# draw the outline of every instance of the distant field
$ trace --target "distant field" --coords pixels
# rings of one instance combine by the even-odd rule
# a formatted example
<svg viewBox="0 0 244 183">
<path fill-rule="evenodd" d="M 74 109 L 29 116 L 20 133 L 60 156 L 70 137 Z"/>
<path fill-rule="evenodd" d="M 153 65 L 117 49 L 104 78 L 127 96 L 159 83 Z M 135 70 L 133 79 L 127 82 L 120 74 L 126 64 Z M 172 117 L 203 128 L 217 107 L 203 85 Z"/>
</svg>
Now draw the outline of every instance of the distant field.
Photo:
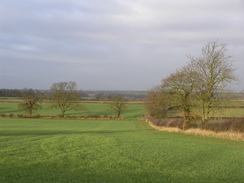
<svg viewBox="0 0 244 183">
<path fill-rule="evenodd" d="M 244 100 L 232 100 L 228 102 L 227 105 L 238 106 L 243 106 L 244 108 Z"/>
<path fill-rule="evenodd" d="M 222 110 L 218 112 L 217 111 L 214 115 L 210 115 L 210 117 L 244 117 L 244 108 L 227 108 Z M 173 111 L 169 111 L 168 116 L 180 116 L 182 115 L 180 111 L 174 110 Z"/>
<path fill-rule="evenodd" d="M 20 97 L 0 97 L 0 102 L 17 102 L 17 103 L 22 101 L 22 98 Z M 81 100 L 80 103 L 100 103 L 100 104 L 104 103 L 108 103 L 108 101 L 106 100 L 97 100 L 99 101 L 94 100 L 90 99 L 92 100 Z M 128 103 L 131 104 L 143 104 L 144 102 L 139 100 L 137 101 L 138 100 L 134 101 L 132 100 L 131 102 L 129 99 Z M 44 104 L 46 101 L 47 103 L 51 101 L 49 100 L 44 100 Z"/>
<path fill-rule="evenodd" d="M 0 102 L 20 102 L 21 100 L 21 98 L 19 97 L 0 97 Z"/>
<path fill-rule="evenodd" d="M 108 108 L 106 104 L 102 104 L 98 103 L 92 104 L 87 103 L 82 105 L 87 108 L 87 111 L 68 111 L 64 114 L 67 115 L 76 115 L 74 116 L 81 115 L 108 115 L 115 116 L 115 113 L 112 112 L 108 110 Z M 123 113 L 122 112 L 122 117 L 131 118 L 136 118 L 145 114 L 146 112 L 143 105 L 128 105 L 128 106 L 127 110 Z M 16 103 L 0 103 L 0 114 L 26 114 L 23 112 L 18 111 L 18 104 Z M 50 109 L 50 104 L 44 103 L 43 105 L 42 103 L 43 109 L 39 110 L 36 112 L 37 114 L 46 115 L 58 115 L 61 113 L 59 109 Z"/>
<path fill-rule="evenodd" d="M 244 108 L 230 108 L 226 109 L 223 109 L 223 110 L 219 112 L 214 115 L 216 117 L 244 117 Z"/>
<path fill-rule="evenodd" d="M 157 131 L 153 129 L 144 121 L 132 120 L 111 120 L 107 121 L 97 120 L 37 119 L 22 119 L 0 118 L 0 182 L 17 183 L 33 182 L 38 183 L 59 182 L 57 183 L 68 182 L 97 182 L 102 183 L 113 182 L 126 183 L 157 182 L 174 183 L 178 182 L 183 183 L 195 182 L 202 183 L 210 182 L 219 183 L 236 183 L 243 182 L 244 178 L 244 158 L 243 160 L 244 145 L 244 141 L 236 141 L 168 132 Z"/>
<path fill-rule="evenodd" d="M 115 114 L 108 110 L 108 108 L 106 104 L 101 103 L 97 102 L 99 103 L 87 103 L 81 104 L 89 110 L 85 111 L 68 111 L 64 114 L 69 115 L 100 115 L 115 115 Z M 142 115 L 146 114 L 146 111 L 143 105 L 137 104 L 139 105 L 128 105 L 128 107 L 124 114 L 122 112 L 122 117 L 131 118 L 135 118 Z M 244 117 L 244 108 L 227 108 L 223 110 L 222 111 L 215 114 L 212 116 L 219 117 Z M 18 104 L 16 103 L 0 103 L 0 114 L 26 114 L 23 112 L 18 111 Z M 58 115 L 60 114 L 60 110 L 56 109 L 51 109 L 49 108 L 50 104 L 44 103 L 43 105 L 42 103 L 43 109 L 39 111 L 38 109 L 37 114 L 46 115 Z M 177 116 L 181 115 L 181 113 L 177 111 L 169 111 L 169 116 L 173 116 L 177 115 Z"/>
</svg>

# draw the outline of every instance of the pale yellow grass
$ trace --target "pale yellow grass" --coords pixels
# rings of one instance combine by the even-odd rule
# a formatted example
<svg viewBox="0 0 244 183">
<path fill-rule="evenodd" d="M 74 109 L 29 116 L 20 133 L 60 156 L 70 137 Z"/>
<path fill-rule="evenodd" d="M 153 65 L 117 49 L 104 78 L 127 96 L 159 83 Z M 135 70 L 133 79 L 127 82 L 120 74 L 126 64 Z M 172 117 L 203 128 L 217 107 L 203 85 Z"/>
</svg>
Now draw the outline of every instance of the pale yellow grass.
<svg viewBox="0 0 244 183">
<path fill-rule="evenodd" d="M 218 133 L 213 131 L 207 130 L 198 129 L 194 129 L 182 130 L 178 128 L 166 127 L 161 127 L 153 125 L 150 121 L 147 120 L 148 124 L 157 130 L 163 131 L 174 132 L 178 132 L 182 133 L 198 135 L 214 137 L 220 138 L 224 138 L 234 140 L 239 140 L 244 141 L 244 133 L 232 132 L 218 132 Z"/>
</svg>

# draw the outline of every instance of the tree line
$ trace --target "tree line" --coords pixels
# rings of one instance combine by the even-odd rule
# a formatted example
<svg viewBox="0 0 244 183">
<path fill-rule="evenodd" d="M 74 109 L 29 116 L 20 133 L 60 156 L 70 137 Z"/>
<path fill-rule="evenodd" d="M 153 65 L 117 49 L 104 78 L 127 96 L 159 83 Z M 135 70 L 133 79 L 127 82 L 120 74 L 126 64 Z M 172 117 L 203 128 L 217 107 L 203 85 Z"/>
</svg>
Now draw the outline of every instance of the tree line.
<svg viewBox="0 0 244 183">
<path fill-rule="evenodd" d="M 199 56 L 188 55 L 190 62 L 181 68 L 172 73 L 167 77 L 163 79 L 161 84 L 155 87 L 149 91 L 146 101 L 146 109 L 150 115 L 158 119 L 165 118 L 169 110 L 173 108 L 178 108 L 184 117 L 184 123 L 183 128 L 187 128 L 195 117 L 197 116 L 201 117 L 202 124 L 207 123 L 210 115 L 222 109 L 222 108 L 229 99 L 228 95 L 230 91 L 227 86 L 238 80 L 234 73 L 235 70 L 232 63 L 232 56 L 228 55 L 227 45 L 223 43 L 219 43 L 218 40 L 205 45 L 202 49 L 201 55 Z"/>
<path fill-rule="evenodd" d="M 81 93 L 82 100 L 92 100 L 96 101 L 103 100 L 111 100 L 111 97 L 117 95 L 121 95 L 125 98 L 129 100 L 136 100 L 141 101 L 145 99 L 147 94 L 147 91 L 133 91 L 127 90 L 129 91 L 121 90 L 96 90 L 88 91 L 90 90 L 86 90 Z M 21 97 L 23 96 L 23 92 L 32 93 L 34 93 L 35 90 L 31 88 L 29 89 L 25 88 L 23 89 L 0 89 L 0 97 Z M 49 90 L 40 90 L 40 91 L 45 94 L 43 95 L 50 96 L 51 91 Z"/>
<path fill-rule="evenodd" d="M 41 105 L 44 99 L 49 99 L 51 102 L 50 109 L 57 108 L 55 109 L 60 109 L 61 113 L 59 116 L 64 117 L 66 112 L 70 110 L 83 111 L 87 109 L 82 105 L 78 102 L 81 100 L 82 91 L 78 90 L 77 89 L 77 84 L 73 81 L 69 81 L 71 82 L 64 82 L 54 83 L 51 87 L 50 92 L 48 97 L 41 92 L 37 90 L 31 90 L 31 93 L 28 89 L 22 93 L 23 99 L 23 103 L 22 101 L 19 105 L 19 110 L 22 111 L 26 111 L 29 115 L 31 117 L 33 113 L 33 111 L 35 111 L 42 108 Z M 122 112 L 124 112 L 127 106 L 127 100 L 123 97 L 120 95 L 113 95 L 115 96 L 111 96 L 110 100 L 108 103 L 108 108 L 112 110 L 111 111 L 116 113 L 118 118 L 120 117 Z"/>
<path fill-rule="evenodd" d="M 217 42 L 219 41 L 215 41 L 207 44 L 203 47 L 200 56 L 187 55 L 190 61 L 186 65 L 172 73 L 167 77 L 163 79 L 161 85 L 156 86 L 148 92 L 145 107 L 150 115 L 158 119 L 165 118 L 170 110 L 174 108 L 178 108 L 184 117 L 184 128 L 187 128 L 194 118 L 201 117 L 202 124 L 207 123 L 210 115 L 222 109 L 223 107 L 229 99 L 230 90 L 228 89 L 228 85 L 238 80 L 234 73 L 235 70 L 232 63 L 232 56 L 228 55 L 227 44 Z M 54 83 L 48 92 L 44 93 L 37 90 L 30 89 L 18 90 L 0 90 L 0 96 L 23 96 L 23 102 L 19 105 L 19 109 L 27 111 L 31 117 L 33 111 L 41 108 L 41 102 L 48 97 L 52 102 L 51 108 L 56 108 L 60 109 L 62 118 L 67 110 L 85 110 L 85 108 L 77 102 L 81 99 L 82 92 L 77 90 L 77 84 L 72 81 L 69 82 L 64 82 Z M 126 107 L 126 100 L 120 95 L 108 95 L 109 107 L 111 110 L 116 112 L 118 117 L 119 117 Z M 96 92 L 95 99 L 99 100 L 104 96 Z"/>
<path fill-rule="evenodd" d="M 25 92 L 32 93 L 35 91 L 32 89 L 25 89 L 21 90 L 17 89 L 0 89 L 0 97 L 22 97 L 24 91 Z"/>
</svg>

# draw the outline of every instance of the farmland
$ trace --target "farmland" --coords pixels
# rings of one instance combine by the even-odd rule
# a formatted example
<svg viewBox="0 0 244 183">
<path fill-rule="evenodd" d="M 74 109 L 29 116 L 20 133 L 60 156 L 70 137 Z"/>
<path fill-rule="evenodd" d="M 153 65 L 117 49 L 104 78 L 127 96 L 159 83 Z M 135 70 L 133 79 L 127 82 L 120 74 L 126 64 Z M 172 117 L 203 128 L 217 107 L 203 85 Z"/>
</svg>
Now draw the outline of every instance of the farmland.
<svg viewBox="0 0 244 183">
<path fill-rule="evenodd" d="M 68 111 L 64 114 L 69 115 L 75 115 L 73 116 L 82 115 L 86 115 L 90 116 L 95 115 L 114 115 L 108 110 L 107 106 L 104 101 L 95 101 L 90 102 L 89 101 L 81 103 L 87 110 L 83 111 Z M 227 108 L 225 108 L 221 111 L 213 115 L 216 117 L 244 117 L 244 101 L 231 101 L 230 105 L 234 106 L 233 107 Z M 18 111 L 18 102 L 21 102 L 21 100 L 17 98 L 7 98 L 1 99 L 0 97 L 0 114 L 26 114 L 23 112 Z M 142 102 L 138 101 L 135 102 L 131 101 L 128 106 L 127 110 L 122 116 L 126 118 L 137 118 L 137 117 L 145 114 L 146 112 Z M 36 114 L 47 115 L 59 115 L 61 110 L 57 109 L 50 109 L 50 104 L 44 102 L 42 105 L 42 109 L 37 111 Z M 181 115 L 182 114 L 178 111 L 169 111 L 169 116 Z"/>
<path fill-rule="evenodd" d="M 115 114 L 110 111 L 109 112 L 107 105 L 99 102 L 93 104 L 92 103 L 88 103 L 82 104 L 87 110 L 83 111 L 76 111 L 74 110 L 68 111 L 64 114 L 69 115 L 75 115 L 73 116 L 82 115 L 86 115 L 90 116 L 95 115 L 113 115 Z M 145 114 L 145 110 L 143 106 L 144 105 L 136 105 L 132 104 L 134 105 L 128 105 L 127 112 L 124 113 L 126 114 L 122 114 L 123 117 L 130 118 L 137 118 L 137 117 Z M 0 114 L 26 114 L 23 112 L 18 111 L 18 104 L 16 103 L 0 103 Z M 50 104 L 46 103 L 43 103 L 42 105 L 42 109 L 37 111 L 36 114 L 47 115 L 58 115 L 60 114 L 60 110 L 58 109 L 50 109 Z"/>
<path fill-rule="evenodd" d="M 156 131 L 143 121 L 135 120 L 78 120 L 56 119 L 26 119 L 0 118 L 0 143 L 1 147 L 0 152 L 0 181 L 3 182 L 240 182 L 244 179 L 243 170 L 243 161 L 244 143 L 241 141 L 234 141 L 176 133 Z"/>
<path fill-rule="evenodd" d="M 210 182 L 241 182 L 244 178 L 243 172 L 244 170 L 243 163 L 244 141 L 232 140 L 173 132 L 158 131 L 149 126 L 144 120 L 137 120 L 137 117 L 146 113 L 143 105 L 137 103 L 131 102 L 127 109 L 122 115 L 126 119 L 120 120 L 57 119 L 34 119 L 0 118 L 0 182 L 118 182 Z M 91 103 L 88 102 L 81 104 L 88 109 L 85 111 L 67 111 L 67 115 L 112 115 L 103 102 Z M 0 103 L 0 113 L 21 114 L 18 110 L 17 104 L 18 100 L 11 99 L 11 102 L 4 103 Z M 48 103 L 42 103 L 43 109 L 37 111 L 37 114 L 46 115 L 57 115 L 61 112 L 56 109 L 50 109 Z M 231 108 L 226 110 L 228 115 L 243 116 L 242 108 Z M 169 115 L 177 115 L 177 111 L 173 112 Z M 238 106 L 243 104 L 238 103 Z"/>
</svg>

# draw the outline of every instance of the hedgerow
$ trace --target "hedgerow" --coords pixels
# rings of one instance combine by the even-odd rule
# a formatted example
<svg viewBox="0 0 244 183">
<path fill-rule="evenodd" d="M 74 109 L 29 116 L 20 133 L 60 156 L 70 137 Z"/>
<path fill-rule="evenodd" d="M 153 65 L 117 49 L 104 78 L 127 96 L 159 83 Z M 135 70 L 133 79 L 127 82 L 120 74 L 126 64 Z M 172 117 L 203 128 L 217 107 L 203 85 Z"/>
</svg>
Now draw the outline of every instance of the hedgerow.
<svg viewBox="0 0 244 183">
<path fill-rule="evenodd" d="M 195 123 L 190 123 L 188 127 L 188 129 L 191 128 L 199 128 L 205 130 L 210 130 L 216 132 L 224 132 L 228 131 L 233 132 L 238 132 L 243 133 L 244 131 L 244 117 L 235 117 L 231 118 L 225 118 L 225 120 L 221 122 L 215 122 L 207 123 L 203 125 L 199 125 Z M 147 121 L 156 126 L 163 127 L 173 127 L 181 129 L 183 129 L 183 121 L 185 121 L 181 118 L 173 118 L 162 120 L 157 119 L 150 116 L 148 116 L 146 117 Z"/>
</svg>

